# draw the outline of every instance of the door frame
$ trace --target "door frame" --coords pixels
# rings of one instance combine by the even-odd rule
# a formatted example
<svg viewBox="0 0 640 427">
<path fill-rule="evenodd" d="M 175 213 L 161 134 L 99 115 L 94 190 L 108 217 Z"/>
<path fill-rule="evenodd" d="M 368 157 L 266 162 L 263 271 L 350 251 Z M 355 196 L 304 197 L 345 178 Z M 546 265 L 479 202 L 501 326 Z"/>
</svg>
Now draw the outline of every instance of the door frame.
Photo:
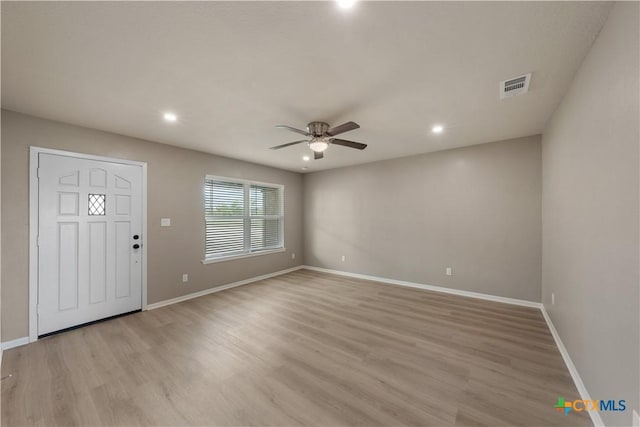
<svg viewBox="0 0 640 427">
<path fill-rule="evenodd" d="M 147 163 L 143 162 L 107 157 L 39 147 L 30 146 L 29 175 L 29 342 L 38 341 L 38 319 L 37 310 L 39 281 L 38 280 L 38 268 L 39 264 L 38 255 L 39 205 L 38 164 L 40 154 L 50 154 L 75 158 L 138 166 L 142 168 L 142 233 L 143 237 L 142 254 L 142 310 L 147 310 L 147 186 Z"/>
</svg>

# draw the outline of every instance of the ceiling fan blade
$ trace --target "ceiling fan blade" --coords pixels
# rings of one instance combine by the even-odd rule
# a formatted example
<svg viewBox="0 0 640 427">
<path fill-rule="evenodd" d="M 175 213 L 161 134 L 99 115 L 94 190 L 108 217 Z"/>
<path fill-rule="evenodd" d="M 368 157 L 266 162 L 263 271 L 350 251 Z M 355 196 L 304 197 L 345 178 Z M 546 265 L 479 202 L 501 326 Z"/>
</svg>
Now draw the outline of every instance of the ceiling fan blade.
<svg viewBox="0 0 640 427">
<path fill-rule="evenodd" d="M 314 152 L 314 160 L 322 159 L 324 155 L 323 156 L 323 152 Z"/>
<path fill-rule="evenodd" d="M 362 150 L 366 148 L 367 144 L 335 138 L 333 138 L 329 140 L 332 144 L 339 145 L 351 148 Z"/>
<path fill-rule="evenodd" d="M 298 129 L 285 125 L 277 125 L 276 128 L 279 128 L 286 129 L 293 132 L 301 134 L 306 136 L 310 136 L 310 134 L 306 131 L 305 131 Z"/>
<path fill-rule="evenodd" d="M 276 146 L 272 147 L 269 148 L 273 150 L 274 150 L 283 148 L 297 144 L 305 142 L 309 142 L 306 140 L 301 140 L 293 142 L 292 142 Z"/>
<path fill-rule="evenodd" d="M 356 123 L 352 121 L 348 122 L 332 128 L 325 133 L 329 136 L 335 136 L 339 134 L 360 128 L 360 126 Z"/>
</svg>

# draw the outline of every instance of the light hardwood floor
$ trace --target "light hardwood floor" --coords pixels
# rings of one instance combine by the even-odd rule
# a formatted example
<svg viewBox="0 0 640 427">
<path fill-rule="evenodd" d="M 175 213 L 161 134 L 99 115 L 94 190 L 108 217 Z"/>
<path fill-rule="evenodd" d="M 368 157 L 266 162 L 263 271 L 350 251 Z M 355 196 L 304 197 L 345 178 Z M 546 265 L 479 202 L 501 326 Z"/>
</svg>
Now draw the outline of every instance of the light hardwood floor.
<svg viewBox="0 0 640 427">
<path fill-rule="evenodd" d="M 552 408 L 559 396 L 573 400 L 579 397 L 539 310 L 301 270 L 170 306 L 111 320 L 48 338 L 5 352 L 1 375 L 14 375 L 2 382 L 2 426 L 39 425 L 262 425 L 369 426 L 530 425 L 591 425 L 586 413 L 571 413 L 566 416 Z"/>
</svg>

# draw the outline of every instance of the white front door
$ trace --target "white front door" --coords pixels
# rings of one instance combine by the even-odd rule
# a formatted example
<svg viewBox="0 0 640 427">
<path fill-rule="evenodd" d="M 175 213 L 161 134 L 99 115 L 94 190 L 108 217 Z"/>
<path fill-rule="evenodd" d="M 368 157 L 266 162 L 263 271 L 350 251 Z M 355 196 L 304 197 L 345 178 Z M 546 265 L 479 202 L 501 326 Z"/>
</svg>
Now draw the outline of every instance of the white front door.
<svg viewBox="0 0 640 427">
<path fill-rule="evenodd" d="M 38 336 L 99 319 L 142 309 L 142 166 L 39 153 L 38 191 Z"/>
</svg>

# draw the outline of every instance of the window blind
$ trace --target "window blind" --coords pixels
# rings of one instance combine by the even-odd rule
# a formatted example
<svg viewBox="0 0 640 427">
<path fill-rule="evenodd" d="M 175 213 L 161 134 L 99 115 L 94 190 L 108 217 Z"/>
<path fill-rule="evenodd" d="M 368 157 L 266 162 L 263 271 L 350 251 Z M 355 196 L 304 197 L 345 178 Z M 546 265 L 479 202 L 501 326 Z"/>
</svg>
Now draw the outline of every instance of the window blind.
<svg viewBox="0 0 640 427">
<path fill-rule="evenodd" d="M 205 251 L 206 259 L 215 259 L 274 249 L 282 248 L 284 241 L 283 236 L 284 212 L 283 187 L 278 185 L 257 183 L 207 176 L 205 180 L 204 193 L 205 217 Z"/>
</svg>

